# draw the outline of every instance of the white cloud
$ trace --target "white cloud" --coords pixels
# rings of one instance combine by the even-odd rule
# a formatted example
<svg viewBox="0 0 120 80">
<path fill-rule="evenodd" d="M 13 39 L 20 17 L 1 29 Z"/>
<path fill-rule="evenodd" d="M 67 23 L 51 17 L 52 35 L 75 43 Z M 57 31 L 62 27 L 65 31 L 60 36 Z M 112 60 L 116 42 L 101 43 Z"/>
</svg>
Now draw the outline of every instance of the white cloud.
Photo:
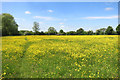
<svg viewBox="0 0 120 80">
<path fill-rule="evenodd" d="M 43 24 L 45 22 L 39 22 L 39 24 Z"/>
<path fill-rule="evenodd" d="M 53 10 L 48 10 L 48 12 L 53 12 Z"/>
<path fill-rule="evenodd" d="M 107 11 L 113 10 L 114 9 L 109 7 L 104 9 Z"/>
<path fill-rule="evenodd" d="M 117 16 L 98 16 L 94 17 L 85 17 L 82 19 L 114 19 L 119 17 Z"/>
<path fill-rule="evenodd" d="M 49 20 L 53 20 L 53 18 L 52 17 L 48 17 L 40 16 L 34 16 L 34 18 L 38 19 Z"/>
<path fill-rule="evenodd" d="M 63 24 L 65 23 L 58 23 L 62 25 Z"/>
<path fill-rule="evenodd" d="M 31 12 L 29 11 L 25 11 L 25 14 L 31 14 Z"/>
</svg>

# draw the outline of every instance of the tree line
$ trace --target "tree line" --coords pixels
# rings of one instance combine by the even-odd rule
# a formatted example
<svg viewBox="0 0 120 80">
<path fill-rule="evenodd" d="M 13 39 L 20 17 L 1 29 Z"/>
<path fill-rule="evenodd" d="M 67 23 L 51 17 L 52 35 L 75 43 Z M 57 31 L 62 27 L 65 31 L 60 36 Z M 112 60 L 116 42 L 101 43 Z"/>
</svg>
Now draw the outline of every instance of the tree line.
<svg viewBox="0 0 120 80">
<path fill-rule="evenodd" d="M 33 31 L 23 30 L 18 31 L 18 25 L 15 21 L 14 17 L 11 15 L 7 13 L 4 13 L 0 15 L 0 18 L 2 18 L 2 36 L 15 35 L 120 35 L 120 24 L 116 27 L 116 31 L 113 31 L 115 30 L 111 27 L 113 26 L 109 26 L 106 28 L 101 28 L 97 30 L 96 31 L 96 32 L 91 31 L 93 30 L 86 31 L 82 28 L 77 29 L 79 30 L 73 31 L 71 31 L 65 32 L 61 29 L 58 33 L 54 27 L 50 27 L 49 26 L 48 31 L 45 32 L 41 31 L 41 32 L 39 31 L 40 29 L 39 23 L 38 22 L 34 22 L 33 25 L 32 30 L 33 28 Z"/>
</svg>

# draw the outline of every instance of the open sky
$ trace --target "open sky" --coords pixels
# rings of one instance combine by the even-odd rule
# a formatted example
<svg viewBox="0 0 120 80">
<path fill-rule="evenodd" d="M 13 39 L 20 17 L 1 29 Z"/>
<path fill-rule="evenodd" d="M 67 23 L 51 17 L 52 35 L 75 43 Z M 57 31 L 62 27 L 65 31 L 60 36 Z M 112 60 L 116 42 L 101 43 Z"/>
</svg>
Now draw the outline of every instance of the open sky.
<svg viewBox="0 0 120 80">
<path fill-rule="evenodd" d="M 18 30 L 32 30 L 33 24 L 34 21 L 39 22 L 40 27 L 40 31 L 47 31 L 50 26 L 54 27 L 58 32 L 61 28 L 62 29 L 66 32 L 67 31 L 75 31 L 80 28 L 82 28 L 87 31 L 90 30 L 96 31 L 97 29 L 102 28 L 108 28 L 106 27 L 111 26 L 115 29 L 118 24 L 118 3 L 116 2 L 3 2 L 2 5 L 2 13 L 9 13 L 14 16 L 15 20 L 19 26 Z"/>
</svg>

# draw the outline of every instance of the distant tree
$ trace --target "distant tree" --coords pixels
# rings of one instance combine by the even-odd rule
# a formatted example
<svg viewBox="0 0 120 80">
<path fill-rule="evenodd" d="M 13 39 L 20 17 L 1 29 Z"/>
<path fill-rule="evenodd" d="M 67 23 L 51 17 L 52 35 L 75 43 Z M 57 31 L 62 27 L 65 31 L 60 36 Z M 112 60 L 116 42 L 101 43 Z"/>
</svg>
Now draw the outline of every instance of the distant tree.
<svg viewBox="0 0 120 80">
<path fill-rule="evenodd" d="M 24 34 L 27 35 L 32 35 L 35 34 L 31 31 L 28 31 Z"/>
<path fill-rule="evenodd" d="M 91 30 L 89 30 L 88 33 L 88 35 L 93 35 L 93 31 Z"/>
<path fill-rule="evenodd" d="M 20 30 L 19 33 L 21 35 L 33 35 L 34 33 L 32 31 L 24 30 Z"/>
<path fill-rule="evenodd" d="M 105 34 L 110 35 L 112 35 L 114 31 L 112 27 L 110 26 L 109 25 L 105 32 Z"/>
<path fill-rule="evenodd" d="M 79 35 L 83 35 L 84 33 L 84 29 L 81 28 L 79 29 L 75 32 Z"/>
<path fill-rule="evenodd" d="M 17 35 L 18 33 L 18 25 L 15 21 L 13 16 L 7 13 L 3 13 L 2 16 L 2 34 L 3 36 L 12 35 Z"/>
<path fill-rule="evenodd" d="M 65 34 L 69 35 L 76 35 L 76 32 L 74 31 L 70 31 Z"/>
<path fill-rule="evenodd" d="M 113 34 L 112 32 L 113 35 L 117 35 L 117 32 L 113 30 Z"/>
<path fill-rule="evenodd" d="M 59 35 L 65 35 L 66 34 L 62 29 L 59 31 Z"/>
<path fill-rule="evenodd" d="M 102 28 L 98 30 L 100 30 L 100 35 L 104 35 L 106 30 L 106 28 Z"/>
<path fill-rule="evenodd" d="M 62 29 L 58 32 L 60 33 L 63 33 L 64 31 Z"/>
<path fill-rule="evenodd" d="M 48 32 L 45 32 L 45 35 L 48 35 Z"/>
<path fill-rule="evenodd" d="M 56 35 L 57 33 L 56 29 L 53 27 L 49 27 L 48 32 L 49 35 Z"/>
<path fill-rule="evenodd" d="M 84 31 L 84 35 L 88 35 L 88 32 L 86 31 Z"/>
<path fill-rule="evenodd" d="M 46 34 L 42 31 L 41 30 L 40 35 L 44 35 Z"/>
<path fill-rule="evenodd" d="M 116 29 L 117 34 L 120 35 L 120 24 L 119 24 Z"/>
<path fill-rule="evenodd" d="M 33 28 L 32 28 L 35 33 L 35 34 L 39 34 L 39 29 L 40 31 L 39 24 L 38 22 L 34 22 L 34 24 Z"/>
<path fill-rule="evenodd" d="M 106 30 L 106 28 L 103 28 L 96 30 L 96 35 L 104 35 Z"/>
<path fill-rule="evenodd" d="M 25 35 L 25 33 L 29 30 L 20 30 L 19 33 L 21 35 Z"/>
<path fill-rule="evenodd" d="M 100 30 L 99 29 L 95 31 L 97 32 L 94 34 L 99 35 L 100 35 Z"/>
</svg>

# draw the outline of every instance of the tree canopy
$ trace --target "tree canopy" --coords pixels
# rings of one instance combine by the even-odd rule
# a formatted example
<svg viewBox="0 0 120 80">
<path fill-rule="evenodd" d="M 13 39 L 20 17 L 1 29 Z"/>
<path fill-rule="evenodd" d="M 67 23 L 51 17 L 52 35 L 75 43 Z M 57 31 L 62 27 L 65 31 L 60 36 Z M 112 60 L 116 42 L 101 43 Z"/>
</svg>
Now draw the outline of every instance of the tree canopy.
<svg viewBox="0 0 120 80">
<path fill-rule="evenodd" d="M 83 35 L 84 33 L 84 29 L 81 28 L 79 29 L 75 32 L 79 35 Z"/>
<path fill-rule="evenodd" d="M 53 27 L 49 27 L 48 32 L 49 35 L 53 35 L 57 34 L 57 32 L 55 28 Z"/>
<path fill-rule="evenodd" d="M 15 21 L 14 17 L 10 14 L 6 13 L 2 13 L 4 14 L 0 14 L 0 22 L 2 22 L 2 24 L 0 24 L 0 34 L 1 32 L 3 36 L 14 35 L 37 35 L 35 34 L 40 35 L 66 35 L 64 34 L 69 35 L 116 35 L 116 34 L 120 35 L 120 24 L 116 27 L 116 31 L 113 30 L 112 26 L 108 26 L 106 30 L 106 28 L 101 28 L 97 30 L 96 31 L 96 32 L 91 31 L 93 30 L 86 31 L 85 32 L 83 28 L 81 28 L 77 29 L 79 30 L 73 31 L 64 32 L 64 31 L 62 28 L 58 33 L 54 27 L 50 27 L 49 26 L 48 31 L 44 32 L 43 31 L 39 32 L 40 29 L 39 24 L 38 22 L 34 22 L 33 25 L 32 29 L 33 29 L 34 32 L 26 30 L 22 30 L 18 31 L 18 25 Z"/>
<path fill-rule="evenodd" d="M 112 35 L 114 31 L 112 27 L 110 26 L 109 25 L 105 32 L 105 34 L 110 35 Z"/>
<path fill-rule="evenodd" d="M 120 35 L 120 24 L 119 24 L 116 29 L 117 34 Z"/>
<path fill-rule="evenodd" d="M 34 22 L 33 26 L 34 24 L 33 28 L 32 28 L 35 33 L 35 34 L 39 34 L 39 29 L 40 31 L 39 24 L 38 22 Z"/>
<path fill-rule="evenodd" d="M 18 25 L 15 21 L 13 16 L 7 13 L 3 13 L 2 16 L 2 34 L 3 36 L 12 35 L 17 35 L 18 33 Z"/>
<path fill-rule="evenodd" d="M 65 35 L 66 34 L 62 29 L 59 31 L 59 35 Z"/>
</svg>

